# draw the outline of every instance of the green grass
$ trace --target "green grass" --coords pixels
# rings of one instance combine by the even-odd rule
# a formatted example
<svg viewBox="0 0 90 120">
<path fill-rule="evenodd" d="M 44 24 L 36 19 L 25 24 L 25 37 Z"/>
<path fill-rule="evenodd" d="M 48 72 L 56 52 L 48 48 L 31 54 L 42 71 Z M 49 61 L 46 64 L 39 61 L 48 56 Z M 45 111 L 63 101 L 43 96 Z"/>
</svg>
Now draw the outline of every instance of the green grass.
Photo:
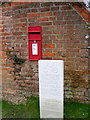
<svg viewBox="0 0 90 120">
<path fill-rule="evenodd" d="M 3 107 L 2 112 L 3 113 L 2 116 L 4 118 L 37 118 L 39 119 L 40 118 L 39 114 L 40 116 L 39 109 L 39 99 L 36 97 L 31 97 L 27 100 L 26 104 L 22 104 L 16 105 L 6 101 L 2 101 L 2 109 Z M 89 105 L 87 104 L 80 103 L 70 102 L 65 102 L 64 107 L 64 118 L 89 118 L 90 120 L 90 112 L 89 114 L 90 110 L 90 103 Z"/>
<path fill-rule="evenodd" d="M 67 118 L 90 118 L 90 104 L 79 103 L 73 102 L 65 102 L 64 113 L 64 117 Z"/>
<path fill-rule="evenodd" d="M 39 106 L 38 105 L 39 101 L 37 97 L 31 97 L 27 100 L 26 104 L 22 104 L 16 105 L 9 102 L 3 101 L 2 104 L 2 117 L 5 118 L 39 118 Z"/>
</svg>

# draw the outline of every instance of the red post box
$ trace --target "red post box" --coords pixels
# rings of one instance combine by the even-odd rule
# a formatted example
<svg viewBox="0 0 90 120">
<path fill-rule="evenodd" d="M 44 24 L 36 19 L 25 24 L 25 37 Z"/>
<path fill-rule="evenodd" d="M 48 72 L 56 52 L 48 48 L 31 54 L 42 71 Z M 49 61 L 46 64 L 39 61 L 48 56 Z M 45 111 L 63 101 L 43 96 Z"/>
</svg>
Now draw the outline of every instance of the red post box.
<svg viewBox="0 0 90 120">
<path fill-rule="evenodd" d="M 29 50 L 29 60 L 40 60 L 42 57 L 42 30 L 41 26 L 31 26 L 29 27 L 28 28 L 28 44 L 29 48 L 28 46 Z"/>
</svg>

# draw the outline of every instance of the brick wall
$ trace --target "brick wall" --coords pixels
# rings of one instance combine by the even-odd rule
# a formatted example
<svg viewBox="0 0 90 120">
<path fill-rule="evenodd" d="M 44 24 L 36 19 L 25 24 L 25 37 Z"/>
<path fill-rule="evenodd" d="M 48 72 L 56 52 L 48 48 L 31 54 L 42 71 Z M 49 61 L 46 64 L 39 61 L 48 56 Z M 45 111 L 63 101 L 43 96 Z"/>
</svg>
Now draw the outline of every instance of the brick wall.
<svg viewBox="0 0 90 120">
<path fill-rule="evenodd" d="M 2 23 L 2 6 L 0 6 L 0 99 L 2 96 L 2 32 L 3 28 Z"/>
<path fill-rule="evenodd" d="M 69 3 L 47 2 L 46 3 L 42 2 L 43 3 L 37 2 L 39 3 L 23 3 L 25 4 L 7 3 L 3 4 L 2 16 L 3 18 L 3 37 L 2 35 L 3 41 L 3 48 L 3 54 L 2 52 L 3 59 L 2 64 L 3 68 L 2 75 L 3 81 L 2 79 L 3 85 L 2 83 L 3 91 L 3 99 L 6 99 L 10 101 L 18 103 L 23 102 L 29 96 L 33 94 L 34 95 L 38 95 L 38 66 L 37 61 L 32 61 L 28 60 L 28 26 L 42 26 L 42 55 L 43 59 L 58 60 L 64 60 L 65 64 L 65 78 L 64 82 L 65 86 L 64 88 L 65 92 L 65 99 L 74 100 L 80 102 L 88 102 L 88 50 L 86 49 L 88 45 L 88 40 L 85 39 L 85 36 L 88 32 L 87 26 L 85 22 L 82 18 L 77 12 Z"/>
</svg>

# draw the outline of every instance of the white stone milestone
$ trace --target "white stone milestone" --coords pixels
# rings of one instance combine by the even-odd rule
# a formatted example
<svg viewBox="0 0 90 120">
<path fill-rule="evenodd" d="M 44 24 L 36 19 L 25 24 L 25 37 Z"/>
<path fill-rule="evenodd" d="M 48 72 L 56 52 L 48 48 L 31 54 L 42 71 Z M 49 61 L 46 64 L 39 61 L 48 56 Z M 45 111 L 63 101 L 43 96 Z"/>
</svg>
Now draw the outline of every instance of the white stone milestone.
<svg viewBox="0 0 90 120">
<path fill-rule="evenodd" d="M 64 62 L 61 60 L 39 60 L 39 90 L 40 106 L 40 118 L 63 118 L 63 104 L 64 88 L 63 90 L 64 82 Z"/>
</svg>

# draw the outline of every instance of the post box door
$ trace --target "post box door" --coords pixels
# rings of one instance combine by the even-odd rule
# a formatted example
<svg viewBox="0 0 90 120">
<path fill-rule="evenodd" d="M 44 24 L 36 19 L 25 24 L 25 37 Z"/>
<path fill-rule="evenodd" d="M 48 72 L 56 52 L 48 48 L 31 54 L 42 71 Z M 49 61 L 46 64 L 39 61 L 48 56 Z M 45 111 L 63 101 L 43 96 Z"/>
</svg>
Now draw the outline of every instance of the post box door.
<svg viewBox="0 0 90 120">
<path fill-rule="evenodd" d="M 38 40 L 35 42 L 31 40 L 31 42 L 29 39 L 29 60 L 38 60 L 42 58 L 42 46 L 41 41 Z"/>
</svg>

